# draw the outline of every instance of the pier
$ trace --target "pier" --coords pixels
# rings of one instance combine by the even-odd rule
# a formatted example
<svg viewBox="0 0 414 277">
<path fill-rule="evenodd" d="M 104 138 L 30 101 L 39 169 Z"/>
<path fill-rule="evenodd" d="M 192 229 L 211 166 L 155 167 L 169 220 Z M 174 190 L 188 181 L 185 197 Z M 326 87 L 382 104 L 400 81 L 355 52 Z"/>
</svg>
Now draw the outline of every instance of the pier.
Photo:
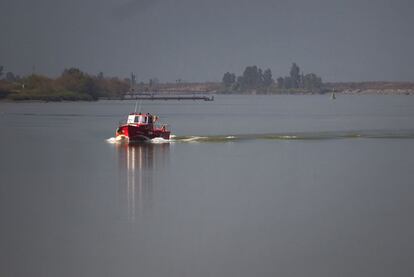
<svg viewBox="0 0 414 277">
<path fill-rule="evenodd" d="M 112 100 L 167 100 L 179 100 L 177 101 L 186 100 L 195 100 L 210 101 L 214 101 L 214 96 L 208 96 L 186 95 L 165 95 L 143 94 L 127 94 L 123 96 L 125 97 L 119 98 L 103 98 L 101 99 Z"/>
</svg>

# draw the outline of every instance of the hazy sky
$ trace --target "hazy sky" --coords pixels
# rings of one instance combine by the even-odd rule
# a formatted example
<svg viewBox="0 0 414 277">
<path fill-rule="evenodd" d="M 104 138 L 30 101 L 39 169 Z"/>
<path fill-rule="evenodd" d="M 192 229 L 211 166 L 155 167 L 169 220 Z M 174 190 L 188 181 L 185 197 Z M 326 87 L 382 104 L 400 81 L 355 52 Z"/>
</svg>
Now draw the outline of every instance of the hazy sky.
<svg viewBox="0 0 414 277">
<path fill-rule="evenodd" d="M 318 73 L 326 81 L 398 80 L 414 81 L 414 1 L 405 0 L 212 0 L 10 0 L 0 0 L 0 19 L 1 29 L 0 52 L 0 65 L 5 65 L 5 70 L 21 74 L 31 73 L 34 65 L 36 72 L 53 76 L 60 74 L 64 68 L 74 66 L 93 74 L 103 71 L 105 75 L 128 76 L 131 71 L 135 72 L 139 81 L 157 76 L 161 81 L 172 81 L 179 78 L 189 81 L 211 81 L 220 80 L 224 72 L 228 71 L 240 74 L 246 65 L 257 65 L 263 68 L 271 68 L 274 76 L 287 75 L 292 62 L 297 62 L 303 71 Z"/>
</svg>

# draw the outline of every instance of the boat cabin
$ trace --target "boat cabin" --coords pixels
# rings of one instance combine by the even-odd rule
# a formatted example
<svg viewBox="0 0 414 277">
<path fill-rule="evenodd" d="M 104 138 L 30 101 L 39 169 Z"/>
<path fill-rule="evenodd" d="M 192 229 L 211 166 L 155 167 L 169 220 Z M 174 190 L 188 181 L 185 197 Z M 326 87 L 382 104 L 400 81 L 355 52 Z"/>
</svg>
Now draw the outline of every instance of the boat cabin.
<svg viewBox="0 0 414 277">
<path fill-rule="evenodd" d="M 129 115 L 127 120 L 127 124 L 153 124 L 154 122 L 154 116 L 148 113 L 146 114 L 137 113 L 133 113 Z"/>
</svg>

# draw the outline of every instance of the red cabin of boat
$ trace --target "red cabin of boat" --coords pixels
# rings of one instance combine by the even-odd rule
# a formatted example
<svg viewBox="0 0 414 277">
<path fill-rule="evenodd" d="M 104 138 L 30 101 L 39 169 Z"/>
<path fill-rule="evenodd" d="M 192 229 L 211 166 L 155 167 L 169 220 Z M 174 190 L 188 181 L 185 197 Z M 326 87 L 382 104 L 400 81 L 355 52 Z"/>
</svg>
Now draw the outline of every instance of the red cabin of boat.
<svg viewBox="0 0 414 277">
<path fill-rule="evenodd" d="M 148 113 L 144 114 L 140 113 L 131 113 L 128 117 L 126 123 L 120 124 L 116 131 L 116 137 L 129 139 L 129 141 L 144 141 L 156 138 L 170 139 L 170 132 L 167 128 L 166 125 L 156 126 L 155 122 L 158 120 L 158 117 Z"/>
</svg>

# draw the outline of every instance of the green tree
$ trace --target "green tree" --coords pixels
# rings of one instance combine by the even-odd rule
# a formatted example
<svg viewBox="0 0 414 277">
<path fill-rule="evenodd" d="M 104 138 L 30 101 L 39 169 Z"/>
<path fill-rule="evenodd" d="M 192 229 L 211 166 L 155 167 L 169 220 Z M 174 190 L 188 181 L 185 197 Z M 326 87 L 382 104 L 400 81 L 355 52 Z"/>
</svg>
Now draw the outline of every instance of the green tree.
<svg viewBox="0 0 414 277">
<path fill-rule="evenodd" d="M 234 73 L 227 72 L 223 75 L 222 82 L 227 88 L 231 86 L 235 83 L 236 79 L 236 77 Z"/>
<path fill-rule="evenodd" d="M 65 89 L 69 91 L 82 93 L 90 95 L 93 99 L 97 99 L 99 95 L 99 92 L 97 83 L 92 77 L 87 74 L 83 73 L 82 71 L 77 68 L 70 68 L 64 70 L 61 76 L 57 80 L 60 85 Z"/>
<path fill-rule="evenodd" d="M 258 81 L 256 87 L 260 87 L 263 86 L 264 81 L 263 78 L 263 72 L 261 68 L 258 68 Z"/>
<path fill-rule="evenodd" d="M 295 63 L 293 63 L 290 70 L 291 86 L 291 88 L 299 88 L 300 80 L 300 70 L 299 66 Z"/>
<path fill-rule="evenodd" d="M 3 74 L 4 67 L 2 66 L 0 66 L 0 79 Z"/>
<path fill-rule="evenodd" d="M 266 69 L 263 74 L 263 85 L 266 87 L 270 87 L 274 82 L 273 78 L 272 77 L 272 73 L 270 69 Z"/>
<path fill-rule="evenodd" d="M 261 85 L 262 81 L 262 76 L 261 72 L 257 66 L 247 66 L 244 71 L 242 76 L 240 79 L 240 85 L 242 89 L 253 89 L 257 88 Z"/>
<path fill-rule="evenodd" d="M 295 89 L 299 88 L 309 90 L 316 90 L 321 88 L 323 84 L 321 78 L 314 73 L 304 74 L 300 72 L 299 66 L 294 62 L 291 67 L 289 76 L 285 77 L 279 77 L 277 80 L 278 88 L 283 89 L 281 88 L 288 89 Z"/>
<path fill-rule="evenodd" d="M 130 88 L 130 82 L 129 78 L 125 80 L 121 80 L 117 78 L 113 77 L 114 78 L 105 78 L 97 82 L 99 94 L 102 95 L 112 97 L 122 97 Z"/>
<path fill-rule="evenodd" d="M 34 74 L 33 74 L 26 77 L 22 80 L 25 85 L 25 89 L 26 89 L 33 92 L 46 93 L 53 93 L 55 90 L 55 86 L 53 81 L 54 80 L 45 76 Z"/>
<path fill-rule="evenodd" d="M 294 86 L 293 81 L 291 77 L 285 77 L 283 81 L 284 87 L 285 89 L 289 89 L 294 88 Z"/>
<path fill-rule="evenodd" d="M 304 76 L 303 79 L 304 88 L 309 90 L 320 89 L 322 86 L 322 79 L 315 74 L 313 73 L 309 73 Z"/>
<path fill-rule="evenodd" d="M 277 85 L 279 89 L 281 89 L 285 88 L 284 83 L 284 78 L 282 77 L 278 77 L 277 80 Z"/>
</svg>

